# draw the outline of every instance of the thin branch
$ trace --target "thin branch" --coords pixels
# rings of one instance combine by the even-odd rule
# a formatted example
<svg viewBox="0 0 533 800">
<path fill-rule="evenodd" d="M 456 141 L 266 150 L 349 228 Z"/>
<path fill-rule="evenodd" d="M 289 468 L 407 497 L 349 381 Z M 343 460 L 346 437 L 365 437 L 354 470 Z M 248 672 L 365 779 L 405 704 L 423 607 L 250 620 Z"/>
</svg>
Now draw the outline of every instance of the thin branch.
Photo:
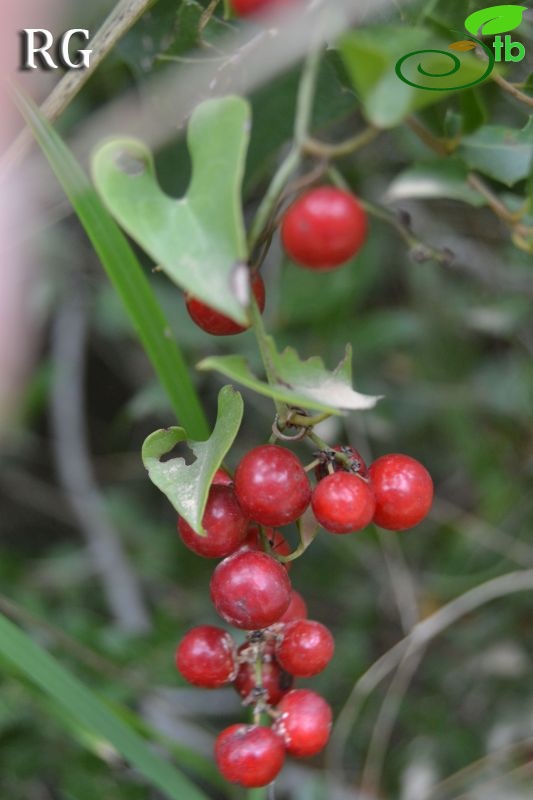
<svg viewBox="0 0 533 800">
<path fill-rule="evenodd" d="M 54 452 L 59 478 L 86 541 L 89 555 L 101 584 L 103 593 L 109 608 L 119 626 L 132 633 L 143 633 L 150 629 L 150 622 L 139 585 L 122 548 L 120 539 L 109 518 L 91 467 L 85 423 L 84 382 L 86 340 L 88 323 L 87 303 L 79 282 L 73 284 L 60 303 L 52 331 L 52 347 L 54 371 L 51 401 L 51 416 Z"/>
<path fill-rule="evenodd" d="M 474 773 L 478 772 L 495 760 L 501 761 L 504 756 L 510 757 L 515 755 L 517 751 L 522 749 L 529 750 L 533 743 L 533 737 L 530 737 L 517 741 L 512 744 L 493 751 L 464 767 L 435 784 L 431 788 L 431 797 L 435 800 L 443 791 L 447 791 Z"/>
<path fill-rule="evenodd" d="M 524 568 L 533 568 L 533 547 L 526 542 L 519 539 L 503 530 L 488 523 L 474 514 L 465 511 L 449 501 L 439 497 L 434 500 L 430 517 L 440 523 L 447 523 L 451 522 L 468 537 L 470 537 L 483 546 Z"/>
<path fill-rule="evenodd" d="M 398 537 L 378 528 L 378 538 L 389 576 L 392 590 L 398 611 L 404 635 L 408 635 L 420 619 L 418 603 L 413 578 L 408 566 Z"/>
<path fill-rule="evenodd" d="M 434 134 L 415 117 L 412 116 L 407 119 L 407 125 L 424 144 L 436 154 L 442 156 L 447 156 L 451 154 L 456 146 L 433 135 Z"/>
<path fill-rule="evenodd" d="M 302 159 L 302 152 L 303 144 L 308 137 L 312 116 L 313 103 L 321 57 L 321 49 L 318 47 L 310 52 L 304 65 L 300 82 L 296 107 L 294 126 L 294 144 L 275 174 L 261 203 L 253 221 L 249 237 L 249 246 L 251 252 L 261 239 L 269 222 L 275 215 L 278 204 L 291 175 L 298 169 Z"/>
<path fill-rule="evenodd" d="M 387 750 L 390 742 L 394 726 L 404 698 L 417 669 L 424 655 L 424 649 L 416 649 L 412 645 L 405 653 L 389 686 L 373 729 L 367 756 L 362 773 L 360 793 L 377 797 L 381 795 L 380 788 L 381 778 Z"/>
<path fill-rule="evenodd" d="M 308 138 L 304 140 L 302 147 L 305 154 L 325 159 L 335 159 L 351 155 L 374 140 L 381 133 L 380 129 L 370 125 L 354 137 L 345 140 L 337 144 L 331 144 L 312 138 Z"/>
<path fill-rule="evenodd" d="M 365 200 L 358 199 L 361 205 L 368 214 L 391 226 L 408 246 L 411 259 L 416 263 L 434 262 L 445 269 L 477 281 L 492 291 L 504 291 L 520 293 L 533 298 L 533 281 L 526 275 L 511 274 L 493 270 L 481 269 L 470 263 L 463 263 L 458 261 L 453 253 L 447 249 L 438 249 L 420 239 L 413 231 L 409 223 L 404 221 L 397 215 L 382 207 Z M 333 183 L 351 192 L 350 186 L 341 174 L 334 167 L 330 167 L 328 171 Z M 524 234 L 533 233 L 532 229 L 515 224 L 514 230 Z M 523 249 L 527 249 L 527 244 L 514 242 Z"/>
<path fill-rule="evenodd" d="M 339 773 L 342 768 L 343 754 L 347 740 L 367 697 L 399 664 L 407 651 L 412 648 L 412 653 L 424 649 L 432 640 L 464 617 L 491 601 L 524 591 L 533 591 L 533 569 L 509 573 L 484 583 L 465 593 L 441 608 L 435 613 L 416 625 L 410 635 L 401 640 L 375 662 L 356 682 L 339 716 L 331 738 L 327 756 L 328 769 L 331 774 Z"/>
<path fill-rule="evenodd" d="M 514 243 L 519 249 L 529 253 L 533 251 L 533 228 L 523 224 L 521 221 L 527 209 L 517 212 L 511 212 L 476 172 L 471 171 L 468 175 L 467 180 L 468 185 L 483 196 L 492 212 L 508 226 L 512 234 Z M 407 121 L 408 125 L 418 137 L 424 143 L 437 155 L 446 156 L 453 154 L 460 140 L 443 140 L 438 138 L 412 115 Z"/>
<path fill-rule="evenodd" d="M 533 97 L 530 96 L 521 91 L 515 84 L 509 82 L 495 70 L 494 70 L 491 75 L 493 81 L 499 85 L 502 89 L 514 97 L 515 99 L 529 107 L 533 107 Z"/>
<path fill-rule="evenodd" d="M 520 221 L 521 215 L 510 211 L 499 199 L 492 191 L 483 179 L 474 172 L 470 172 L 468 176 L 468 183 L 470 187 L 482 195 L 493 212 L 504 222 L 513 227 Z"/>
<path fill-rule="evenodd" d="M 493 776 L 484 781 L 476 786 L 477 791 L 484 789 L 483 788 L 491 786 L 500 781 L 502 777 L 509 778 L 525 777 L 533 774 L 533 764 L 529 759 L 527 762 L 513 769 L 508 771 L 502 775 Z M 471 791 L 452 797 L 452 800 L 471 800 L 472 796 Z"/>
<path fill-rule="evenodd" d="M 212 0 L 202 14 L 199 23 L 198 32 L 200 36 L 211 20 L 219 4 L 220 0 Z"/>
</svg>

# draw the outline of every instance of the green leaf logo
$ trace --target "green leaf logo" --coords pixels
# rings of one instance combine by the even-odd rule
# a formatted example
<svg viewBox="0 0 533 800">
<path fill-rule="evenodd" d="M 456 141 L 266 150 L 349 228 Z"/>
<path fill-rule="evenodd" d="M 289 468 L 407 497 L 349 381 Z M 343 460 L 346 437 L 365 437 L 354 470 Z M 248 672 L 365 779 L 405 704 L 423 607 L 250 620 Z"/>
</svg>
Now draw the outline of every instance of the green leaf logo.
<svg viewBox="0 0 533 800">
<path fill-rule="evenodd" d="M 470 15 L 465 22 L 465 27 L 472 35 L 477 36 L 479 32 L 482 35 L 493 35 L 505 33 L 515 30 L 521 24 L 524 11 L 526 11 L 528 7 L 512 5 L 499 5 L 480 10 Z"/>
</svg>

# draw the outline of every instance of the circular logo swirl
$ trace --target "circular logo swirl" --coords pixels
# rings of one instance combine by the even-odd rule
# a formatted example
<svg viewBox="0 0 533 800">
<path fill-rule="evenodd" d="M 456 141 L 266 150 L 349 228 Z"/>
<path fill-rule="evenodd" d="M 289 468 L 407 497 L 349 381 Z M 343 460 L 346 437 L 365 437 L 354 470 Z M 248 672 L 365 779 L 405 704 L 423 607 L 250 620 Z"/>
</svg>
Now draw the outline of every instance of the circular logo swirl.
<svg viewBox="0 0 533 800">
<path fill-rule="evenodd" d="M 446 86 L 425 86 L 419 83 L 416 83 L 406 76 L 403 70 L 404 65 L 407 60 L 417 56 L 428 54 L 437 54 L 443 56 L 451 60 L 452 66 L 448 71 L 436 73 L 428 71 L 424 68 L 421 62 L 418 63 L 417 70 L 420 75 L 428 78 L 437 79 L 447 79 L 456 74 L 460 71 L 462 63 L 459 57 L 453 53 L 444 50 L 430 49 L 416 51 L 407 54 L 398 60 L 395 69 L 397 76 L 405 83 L 415 88 L 431 91 L 451 91 L 469 88 L 485 81 L 493 71 L 495 64 L 495 58 L 491 49 L 484 43 L 480 40 L 468 34 L 459 34 L 465 36 L 483 48 L 488 57 L 488 64 L 484 74 L 477 79 L 469 83 L 456 85 L 452 82 L 446 81 Z"/>
</svg>

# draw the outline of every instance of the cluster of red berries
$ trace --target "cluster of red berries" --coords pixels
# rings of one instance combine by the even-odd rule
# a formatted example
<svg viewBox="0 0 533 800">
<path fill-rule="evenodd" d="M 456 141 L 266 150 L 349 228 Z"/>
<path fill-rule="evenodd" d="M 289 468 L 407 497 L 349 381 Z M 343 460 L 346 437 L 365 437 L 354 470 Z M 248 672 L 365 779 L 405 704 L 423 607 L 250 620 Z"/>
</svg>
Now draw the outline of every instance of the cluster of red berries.
<svg viewBox="0 0 533 800">
<path fill-rule="evenodd" d="M 327 744 L 331 722 L 331 711 L 325 700 L 312 691 L 292 689 L 293 677 L 313 677 L 325 668 L 333 656 L 334 644 L 330 632 L 321 623 L 308 620 L 305 601 L 292 589 L 288 574 L 290 563 L 281 563 L 291 552 L 283 535 L 271 526 L 285 526 L 298 520 L 310 505 L 319 523 L 327 530 L 337 534 L 360 530 L 373 521 L 390 530 L 402 530 L 420 523 L 430 509 L 433 491 L 431 476 L 419 462 L 407 456 L 396 454 L 380 457 L 368 468 L 358 452 L 349 446 L 320 451 L 315 466 L 317 484 L 314 491 L 299 459 L 289 450 L 273 444 L 255 447 L 240 461 L 233 481 L 222 469 L 216 473 L 202 520 L 206 536 L 197 535 L 183 518 L 178 520 L 178 530 L 186 546 L 203 557 L 223 558 L 214 571 L 210 585 L 211 599 L 219 615 L 235 628 L 248 631 L 246 642 L 238 648 L 228 631 L 204 625 L 188 632 L 177 649 L 176 662 L 181 674 L 193 684 L 211 689 L 232 682 L 246 704 L 254 706 L 254 725 L 233 725 L 218 736 L 215 753 L 220 772 L 229 780 L 248 787 L 267 785 L 282 768 L 285 753 L 301 757 L 315 755 Z M 271 728 L 259 725 L 263 712 L 274 720 Z"/>
<path fill-rule="evenodd" d="M 357 199 L 349 193 L 331 186 L 323 186 L 308 191 L 299 197 L 286 211 L 281 222 L 281 238 L 287 255 L 298 265 L 316 271 L 327 271 L 337 268 L 355 256 L 364 244 L 367 232 L 367 216 Z M 189 314 L 195 323 L 206 332 L 218 336 L 232 335 L 244 332 L 246 328 L 192 296 L 187 294 L 186 305 Z M 265 306 L 265 285 L 259 273 L 251 276 L 251 290 L 262 313 Z"/>
<path fill-rule="evenodd" d="M 227 780 L 249 788 L 263 786 L 273 781 L 282 768 L 286 753 L 296 757 L 310 757 L 322 750 L 328 740 L 332 717 L 330 707 L 322 697 L 312 691 L 292 688 L 294 677 L 311 677 L 322 671 L 333 657 L 334 643 L 330 631 L 318 622 L 306 619 L 306 605 L 300 595 L 292 591 L 289 607 L 275 625 L 248 633 L 245 641 L 239 648 L 229 632 L 213 626 L 200 626 L 189 631 L 179 645 L 176 654 L 176 665 L 185 679 L 196 686 L 211 689 L 232 683 L 246 705 L 254 708 L 254 724 L 235 724 L 223 731 L 216 740 L 215 756 L 220 772 Z M 266 714 L 272 721 L 271 727 L 260 724 L 261 714 Z"/>
</svg>

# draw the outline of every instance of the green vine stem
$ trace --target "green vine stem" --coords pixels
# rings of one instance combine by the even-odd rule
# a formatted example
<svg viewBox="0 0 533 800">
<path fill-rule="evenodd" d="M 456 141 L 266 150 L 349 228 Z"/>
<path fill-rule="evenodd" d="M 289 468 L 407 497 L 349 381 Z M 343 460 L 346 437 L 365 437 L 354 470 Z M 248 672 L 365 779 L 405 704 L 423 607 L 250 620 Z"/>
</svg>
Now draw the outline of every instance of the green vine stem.
<svg viewBox="0 0 533 800">
<path fill-rule="evenodd" d="M 282 193 L 292 174 L 297 170 L 301 163 L 305 143 L 308 138 L 309 129 L 311 122 L 315 91 L 321 57 L 321 49 L 317 48 L 310 53 L 304 65 L 299 87 L 296 109 L 294 129 L 294 140 L 292 148 L 276 172 L 259 207 L 252 224 L 249 236 L 249 248 L 251 253 L 261 238 L 264 231 L 275 212 Z"/>
<path fill-rule="evenodd" d="M 267 380 L 270 385 L 278 383 L 277 378 L 269 349 L 267 333 L 264 325 L 262 316 L 254 297 L 252 299 L 250 309 L 252 325 L 252 329 L 255 335 L 261 357 L 264 367 Z M 286 414 L 286 405 L 274 399 L 277 414 L 280 418 Z"/>
<path fill-rule="evenodd" d="M 333 144 L 322 142 L 316 139 L 309 137 L 304 141 L 302 147 L 305 154 L 328 160 L 345 157 L 354 153 L 374 140 L 378 136 L 381 131 L 374 126 L 370 125 L 358 134 L 337 144 Z"/>
</svg>

